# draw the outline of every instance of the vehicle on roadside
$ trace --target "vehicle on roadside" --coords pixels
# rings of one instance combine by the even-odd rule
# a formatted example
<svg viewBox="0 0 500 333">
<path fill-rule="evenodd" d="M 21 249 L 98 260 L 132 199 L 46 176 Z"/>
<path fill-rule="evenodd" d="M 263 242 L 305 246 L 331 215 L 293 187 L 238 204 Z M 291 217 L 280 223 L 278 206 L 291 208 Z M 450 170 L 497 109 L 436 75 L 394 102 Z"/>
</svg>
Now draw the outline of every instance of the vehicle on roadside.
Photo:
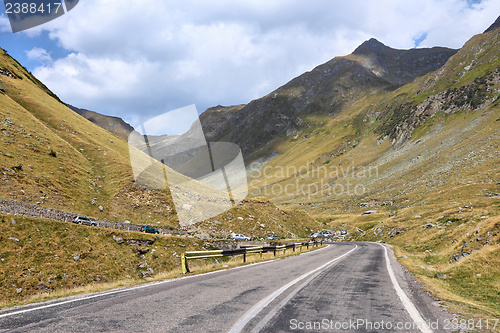
<svg viewBox="0 0 500 333">
<path fill-rule="evenodd" d="M 346 235 L 347 233 L 348 232 L 344 229 L 342 229 L 340 233 L 342 234 L 340 235 Z"/>
<path fill-rule="evenodd" d="M 142 232 L 156 234 L 160 234 L 160 233 L 156 228 L 149 226 L 145 225 L 147 226 L 143 226 L 140 230 Z"/>
<path fill-rule="evenodd" d="M 243 240 L 250 241 L 251 239 L 251 237 L 246 236 L 242 234 L 235 234 L 232 236 L 232 240 Z"/>
<path fill-rule="evenodd" d="M 330 231 L 326 231 L 322 233 L 323 237 L 326 238 L 330 238 L 334 236 L 334 235 L 335 234 Z"/>
<path fill-rule="evenodd" d="M 322 236 L 324 235 L 318 232 L 311 235 L 312 240 L 313 239 L 320 238 L 324 237 Z"/>
<path fill-rule="evenodd" d="M 269 235 L 265 238 L 268 240 L 279 240 L 280 238 L 279 236 L 272 234 Z"/>
<path fill-rule="evenodd" d="M 78 224 L 80 224 L 90 226 L 97 226 L 97 223 L 89 218 L 85 216 L 76 216 L 73 220 L 72 222 Z"/>
</svg>

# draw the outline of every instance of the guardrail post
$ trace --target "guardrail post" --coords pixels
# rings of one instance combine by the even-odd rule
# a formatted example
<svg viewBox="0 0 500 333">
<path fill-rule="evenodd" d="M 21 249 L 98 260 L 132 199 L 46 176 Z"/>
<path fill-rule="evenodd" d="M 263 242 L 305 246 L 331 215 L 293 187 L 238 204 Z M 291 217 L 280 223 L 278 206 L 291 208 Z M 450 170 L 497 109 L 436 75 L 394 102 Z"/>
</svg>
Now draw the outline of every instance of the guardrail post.
<svg viewBox="0 0 500 333">
<path fill-rule="evenodd" d="M 263 256 L 263 251 L 261 246 L 260 253 L 260 257 L 262 260 Z"/>
<path fill-rule="evenodd" d="M 181 263 L 182 273 L 185 274 L 189 272 L 190 272 L 188 265 L 187 260 L 184 253 L 182 253 L 181 256 Z"/>
<path fill-rule="evenodd" d="M 295 244 L 293 244 L 293 249 L 292 247 L 294 253 L 295 251 Z"/>
<path fill-rule="evenodd" d="M 306 248 L 309 249 L 309 242 L 306 243 Z"/>
<path fill-rule="evenodd" d="M 243 261 L 245 264 L 246 260 L 246 249 L 245 252 L 243 254 Z"/>
<path fill-rule="evenodd" d="M 276 257 L 276 246 L 274 249 L 274 257 Z"/>
<path fill-rule="evenodd" d="M 283 250 L 283 255 L 287 254 L 286 253 L 286 245 L 285 248 Z"/>
</svg>

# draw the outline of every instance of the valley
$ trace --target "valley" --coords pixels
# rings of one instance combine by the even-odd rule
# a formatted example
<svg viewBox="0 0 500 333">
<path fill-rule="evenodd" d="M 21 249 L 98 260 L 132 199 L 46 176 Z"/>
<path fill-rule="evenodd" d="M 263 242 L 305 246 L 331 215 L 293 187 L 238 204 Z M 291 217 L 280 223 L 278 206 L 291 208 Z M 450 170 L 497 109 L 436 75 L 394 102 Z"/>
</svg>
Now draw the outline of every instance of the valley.
<svg viewBox="0 0 500 333">
<path fill-rule="evenodd" d="M 0 54 L 0 198 L 81 215 L 120 224 L 149 225 L 160 228 L 165 235 L 156 236 L 109 228 L 92 228 L 41 217 L 0 214 L 2 275 L 0 290 L 3 307 L 24 302 L 37 294 L 109 283 L 114 286 L 151 279 L 179 268 L 179 253 L 189 250 L 212 249 L 210 241 L 230 238 L 232 234 L 241 232 L 262 240 L 270 233 L 285 239 L 307 238 L 315 231 L 347 229 L 346 241 L 389 243 L 401 264 L 452 312 L 468 318 L 500 318 L 500 76 L 500 26 L 493 24 L 491 28 L 473 37 L 459 50 L 438 47 L 427 49 L 395 50 L 374 39 L 367 40 L 350 55 L 337 57 L 294 79 L 267 95 L 243 105 L 211 107 L 199 116 L 208 142 L 227 141 L 240 145 L 246 165 L 250 195 L 241 204 L 220 215 L 181 229 L 169 189 L 154 189 L 138 185 L 130 167 L 130 153 L 126 138 L 131 129 L 123 121 L 101 117 L 92 111 L 70 108 L 5 51 Z M 118 129 L 113 135 L 106 127 Z"/>
</svg>

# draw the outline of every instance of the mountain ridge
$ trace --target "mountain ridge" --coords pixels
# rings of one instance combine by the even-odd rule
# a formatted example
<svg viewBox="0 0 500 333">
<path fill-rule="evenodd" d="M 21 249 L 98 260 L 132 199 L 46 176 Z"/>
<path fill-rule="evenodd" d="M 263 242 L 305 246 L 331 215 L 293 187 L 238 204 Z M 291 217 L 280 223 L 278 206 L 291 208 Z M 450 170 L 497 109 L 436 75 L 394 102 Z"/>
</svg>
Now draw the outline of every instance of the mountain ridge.
<svg viewBox="0 0 500 333">
<path fill-rule="evenodd" d="M 121 118 L 116 116 L 109 116 L 93 111 L 76 107 L 69 104 L 66 104 L 70 109 L 92 122 L 125 140 L 127 140 L 129 135 L 134 129 L 131 125 L 126 122 Z"/>
<path fill-rule="evenodd" d="M 390 91 L 430 71 L 441 67 L 457 50 L 439 47 L 426 49 L 397 50 L 386 46 L 375 39 L 371 39 L 361 44 L 351 55 L 336 57 L 295 78 L 264 97 L 252 101 L 221 122 L 220 128 L 211 128 L 209 136 L 210 141 L 230 141 L 239 145 L 249 161 L 269 142 L 279 137 L 294 137 L 299 130 L 307 126 L 303 118 L 311 114 L 325 114 L 336 115 L 362 96 L 379 91 Z M 208 125 L 202 121 L 203 127 Z M 210 113 L 210 109 L 204 112 Z"/>
</svg>

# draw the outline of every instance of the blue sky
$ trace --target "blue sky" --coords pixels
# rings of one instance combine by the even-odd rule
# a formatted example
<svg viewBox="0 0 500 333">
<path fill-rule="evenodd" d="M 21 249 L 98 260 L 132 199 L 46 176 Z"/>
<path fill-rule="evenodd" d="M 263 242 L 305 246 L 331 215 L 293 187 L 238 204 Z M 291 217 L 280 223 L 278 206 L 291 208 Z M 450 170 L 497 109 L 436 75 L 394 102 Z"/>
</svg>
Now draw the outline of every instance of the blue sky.
<svg viewBox="0 0 500 333">
<path fill-rule="evenodd" d="M 0 6 L 0 45 L 32 72 L 64 101 L 79 107 L 121 117 L 132 124 L 141 122 L 168 111 L 195 104 L 200 113 L 210 106 L 240 104 L 265 95 L 291 79 L 336 56 L 348 54 L 364 41 L 374 37 L 388 46 L 400 48 L 443 46 L 459 48 L 472 36 L 485 30 L 500 14 L 500 1 L 496 0 L 372 0 L 333 1 L 329 0 L 281 0 L 267 1 L 263 0 L 165 1 L 141 0 L 115 1 L 82 0 L 75 8 L 63 16 L 45 24 L 19 33 L 11 33 L 4 6 Z"/>
</svg>

